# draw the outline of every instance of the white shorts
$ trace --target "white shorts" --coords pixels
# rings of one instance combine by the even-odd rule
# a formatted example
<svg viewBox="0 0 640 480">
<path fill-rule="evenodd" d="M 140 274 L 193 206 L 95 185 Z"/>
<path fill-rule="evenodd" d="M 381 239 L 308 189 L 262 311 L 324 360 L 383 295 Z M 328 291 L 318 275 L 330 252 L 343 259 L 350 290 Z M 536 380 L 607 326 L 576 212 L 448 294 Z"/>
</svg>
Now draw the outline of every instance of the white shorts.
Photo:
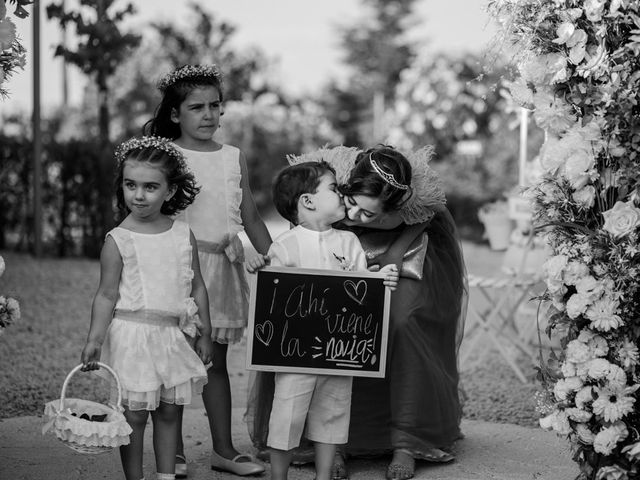
<svg viewBox="0 0 640 480">
<path fill-rule="evenodd" d="M 343 444 L 347 443 L 350 416 L 352 377 L 287 373 L 275 373 L 275 391 L 269 425 L 267 444 L 271 448 L 287 451 L 299 446 L 306 422 L 306 437 L 311 441 L 330 444 Z"/>
</svg>

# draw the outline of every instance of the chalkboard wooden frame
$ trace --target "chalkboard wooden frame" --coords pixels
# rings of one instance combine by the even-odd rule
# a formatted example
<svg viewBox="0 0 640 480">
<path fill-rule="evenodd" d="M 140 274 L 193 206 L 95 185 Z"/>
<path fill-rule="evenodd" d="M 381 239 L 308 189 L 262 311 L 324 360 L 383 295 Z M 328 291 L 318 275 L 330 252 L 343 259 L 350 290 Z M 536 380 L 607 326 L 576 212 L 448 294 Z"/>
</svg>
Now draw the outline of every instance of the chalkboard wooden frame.
<svg viewBox="0 0 640 480">
<path fill-rule="evenodd" d="M 376 272 L 359 272 L 286 267 L 265 267 L 251 277 L 251 293 L 247 337 L 246 368 L 251 370 L 383 378 L 385 374 L 389 324 L 390 290 L 383 285 L 384 275 Z M 334 321 L 328 319 L 332 316 L 320 318 L 324 312 L 306 313 L 316 317 L 312 328 L 322 328 L 318 322 L 325 322 L 328 334 L 330 321 L 334 333 L 346 326 L 341 339 L 334 338 L 323 344 L 316 334 L 310 339 L 317 341 L 315 346 L 306 338 L 301 338 L 298 347 L 305 352 L 303 363 L 325 361 L 326 365 L 303 366 L 291 364 L 282 354 L 282 342 L 276 360 L 266 361 L 257 357 L 265 355 L 266 350 L 276 348 L 277 341 L 271 344 L 274 333 L 283 337 L 287 333 L 288 319 L 284 321 L 280 318 L 269 317 L 269 311 L 283 307 L 275 298 L 281 299 L 277 292 L 277 286 L 281 279 L 285 282 L 302 281 L 305 286 L 311 279 L 310 300 L 314 286 L 321 289 L 323 285 L 333 289 L 330 293 L 334 299 L 341 295 L 351 310 L 351 315 L 344 305 L 339 312 L 333 314 Z M 338 350 L 345 352 L 343 345 L 352 342 L 351 354 L 360 353 L 361 360 L 368 359 L 362 362 L 352 361 L 353 355 L 344 362 L 334 359 L 322 360 L 330 349 L 339 344 Z M 364 302 L 370 286 L 375 291 L 373 295 Z M 347 324 L 355 329 L 357 324 L 360 328 L 358 332 L 346 328 Z M 366 309 L 372 302 L 375 308 L 372 312 Z M 324 299 L 316 298 L 316 306 L 321 301 L 324 308 Z M 337 282 L 342 282 L 342 290 L 338 292 Z M 309 356 L 320 351 L 324 354 L 315 354 L 312 361 Z M 374 295 L 382 289 L 385 295 Z M 376 330 L 371 331 L 365 325 Z M 279 326 L 285 333 L 280 333 Z M 294 315 L 293 319 L 301 320 Z"/>
</svg>

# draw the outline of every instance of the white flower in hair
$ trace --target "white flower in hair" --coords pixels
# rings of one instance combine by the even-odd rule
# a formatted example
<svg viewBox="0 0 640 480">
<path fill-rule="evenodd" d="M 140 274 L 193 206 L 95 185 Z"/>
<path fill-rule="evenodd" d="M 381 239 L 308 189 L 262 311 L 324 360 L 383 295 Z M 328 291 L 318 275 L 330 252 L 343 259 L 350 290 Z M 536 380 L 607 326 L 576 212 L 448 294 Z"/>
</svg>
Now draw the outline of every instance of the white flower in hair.
<svg viewBox="0 0 640 480">
<path fill-rule="evenodd" d="M 116 150 L 115 155 L 116 160 L 120 163 L 124 161 L 130 152 L 147 148 L 152 148 L 164 151 L 165 152 L 176 159 L 182 166 L 186 168 L 186 164 L 183 153 L 175 146 L 171 139 L 155 136 L 145 136 L 141 137 L 135 137 L 128 140 L 119 145 Z"/>
<path fill-rule="evenodd" d="M 202 77 L 213 78 L 220 82 L 222 81 L 222 75 L 216 64 L 210 65 L 185 65 L 163 76 L 158 83 L 158 88 L 162 93 L 170 86 L 181 80 L 192 78 Z"/>
</svg>

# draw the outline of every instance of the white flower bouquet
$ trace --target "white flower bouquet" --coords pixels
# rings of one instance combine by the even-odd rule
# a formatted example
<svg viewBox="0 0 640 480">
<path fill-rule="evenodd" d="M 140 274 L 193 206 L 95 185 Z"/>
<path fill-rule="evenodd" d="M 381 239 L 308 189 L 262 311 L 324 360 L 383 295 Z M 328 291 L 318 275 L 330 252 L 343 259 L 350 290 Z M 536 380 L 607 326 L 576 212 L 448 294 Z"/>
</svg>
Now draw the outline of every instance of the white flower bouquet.
<svg viewBox="0 0 640 480">
<path fill-rule="evenodd" d="M 34 0 L 4 0 L 0 2 L 0 97 L 7 96 L 7 91 L 2 88 L 2 84 L 18 69 L 24 69 L 26 62 L 26 52 L 16 32 L 16 28 L 11 18 L 8 18 L 7 3 L 15 5 L 14 15 L 19 18 L 24 18 L 29 15 L 24 6 L 31 4 Z"/>
<path fill-rule="evenodd" d="M 13 298 L 10 297 L 0 296 L 0 335 L 2 335 L 5 328 L 19 320 L 21 315 L 20 310 L 19 302 Z M 0 275 L 1 277 L 5 270 L 5 262 L 2 256 L 0 256 Z"/>
<path fill-rule="evenodd" d="M 568 438 L 580 470 L 579 480 L 640 480 L 640 361 L 638 347 L 640 340 L 640 160 L 640 114 L 637 101 L 640 84 L 640 0 L 492 0 L 488 8 L 501 25 L 499 40 L 515 46 L 518 75 L 509 88 L 515 101 L 533 110 L 534 121 L 547 133 L 539 156 L 545 175 L 527 192 L 533 202 L 535 226 L 543 230 L 552 255 L 543 265 L 547 290 L 542 299 L 550 303 L 547 333 L 560 337 L 561 351 L 539 366 L 543 389 L 539 396 L 540 425 Z"/>
</svg>

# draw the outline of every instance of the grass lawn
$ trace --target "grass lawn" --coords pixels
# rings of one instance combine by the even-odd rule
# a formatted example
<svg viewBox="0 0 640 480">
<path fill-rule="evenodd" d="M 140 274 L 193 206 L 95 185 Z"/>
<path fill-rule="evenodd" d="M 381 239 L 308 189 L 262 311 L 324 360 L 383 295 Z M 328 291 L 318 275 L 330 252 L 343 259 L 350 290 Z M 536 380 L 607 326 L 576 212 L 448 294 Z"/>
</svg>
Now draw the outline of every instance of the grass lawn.
<svg viewBox="0 0 640 480">
<path fill-rule="evenodd" d="M 46 402 L 60 398 L 60 390 L 66 375 L 79 361 L 80 355 L 89 327 L 91 302 L 99 281 L 99 264 L 97 260 L 77 259 L 50 259 L 35 260 L 32 256 L 0 251 L 6 263 L 6 271 L 0 279 L 0 294 L 17 298 L 21 304 L 22 319 L 10 327 L 0 337 L 0 419 L 28 415 L 41 415 Z M 534 393 L 538 388 L 533 382 L 524 386 L 496 354 L 489 354 L 485 362 L 473 370 L 462 373 L 462 386 L 466 397 L 464 415 L 468 418 L 519 424 L 525 426 L 537 426 Z M 243 353 L 242 344 L 230 349 L 229 368 L 234 404 L 239 407 L 245 400 L 247 375 L 240 357 Z M 106 396 L 106 387 L 92 375 L 79 373 L 71 382 L 67 396 L 102 401 Z M 468 271 L 474 271 L 473 258 L 487 262 L 487 255 L 468 251 Z M 527 372 L 532 372 L 531 365 L 523 365 Z"/>
</svg>

